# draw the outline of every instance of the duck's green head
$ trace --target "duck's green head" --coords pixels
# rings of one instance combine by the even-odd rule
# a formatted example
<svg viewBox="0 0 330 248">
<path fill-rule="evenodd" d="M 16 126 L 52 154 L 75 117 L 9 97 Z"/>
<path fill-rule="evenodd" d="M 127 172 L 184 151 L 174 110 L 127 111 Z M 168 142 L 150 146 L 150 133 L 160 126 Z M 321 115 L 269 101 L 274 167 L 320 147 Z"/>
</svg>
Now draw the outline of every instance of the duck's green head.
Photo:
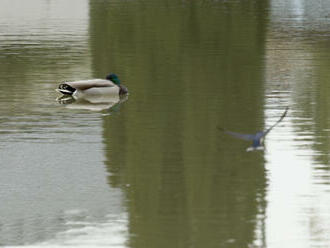
<svg viewBox="0 0 330 248">
<path fill-rule="evenodd" d="M 120 81 L 117 75 L 112 73 L 110 74 L 106 77 L 106 79 L 111 81 L 117 85 L 119 86 L 120 85 Z"/>
</svg>

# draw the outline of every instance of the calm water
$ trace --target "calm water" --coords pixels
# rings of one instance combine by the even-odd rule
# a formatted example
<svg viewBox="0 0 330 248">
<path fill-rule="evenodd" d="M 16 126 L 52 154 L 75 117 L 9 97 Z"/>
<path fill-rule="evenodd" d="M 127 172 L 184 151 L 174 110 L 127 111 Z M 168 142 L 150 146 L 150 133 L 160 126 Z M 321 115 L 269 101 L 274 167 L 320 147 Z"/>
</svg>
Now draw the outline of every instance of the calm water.
<svg viewBox="0 0 330 248">
<path fill-rule="evenodd" d="M 330 247 L 330 113 L 330 72 L 330 4 L 327 0 L 211 1 L 155 1 L 51 0 L 0 0 L 0 246 L 98 246 L 142 248 L 149 247 L 230 247 L 282 248 Z M 97 103 L 81 102 L 61 104 L 54 89 L 61 81 L 103 77 L 110 72 L 116 72 L 131 94 L 121 102 L 114 99 Z M 245 152 L 250 143 L 225 135 L 217 130 L 217 126 L 244 133 L 254 132 L 267 128 L 278 120 L 286 106 L 290 107 L 287 117 L 267 135 L 264 151 Z"/>
</svg>

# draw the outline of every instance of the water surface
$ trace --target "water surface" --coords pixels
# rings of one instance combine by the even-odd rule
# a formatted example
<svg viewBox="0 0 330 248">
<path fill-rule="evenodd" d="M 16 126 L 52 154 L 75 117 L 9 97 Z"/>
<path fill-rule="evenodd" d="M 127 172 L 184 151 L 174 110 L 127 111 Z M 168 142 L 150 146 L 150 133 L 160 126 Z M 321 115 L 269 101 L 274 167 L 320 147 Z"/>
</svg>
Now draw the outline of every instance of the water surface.
<svg viewBox="0 0 330 248">
<path fill-rule="evenodd" d="M 0 244 L 7 246 L 59 246 L 164 247 L 326 247 L 330 244 L 327 232 L 329 228 L 329 129 L 328 106 L 329 16 L 330 7 L 326 1 L 312 3 L 305 1 L 204 1 L 200 3 L 185 1 L 167 1 L 155 4 L 149 1 L 52 1 L 32 0 L 27 3 L 16 0 L 1 0 L 0 5 L 0 199 Z M 61 81 L 104 77 L 110 72 L 116 72 L 130 91 L 128 98 L 116 105 L 79 102 L 60 104 L 54 89 Z M 249 143 L 220 133 L 217 126 L 244 133 L 251 133 L 263 130 L 276 122 L 288 105 L 290 108 L 287 117 L 267 135 L 264 151 L 246 152 Z"/>
</svg>

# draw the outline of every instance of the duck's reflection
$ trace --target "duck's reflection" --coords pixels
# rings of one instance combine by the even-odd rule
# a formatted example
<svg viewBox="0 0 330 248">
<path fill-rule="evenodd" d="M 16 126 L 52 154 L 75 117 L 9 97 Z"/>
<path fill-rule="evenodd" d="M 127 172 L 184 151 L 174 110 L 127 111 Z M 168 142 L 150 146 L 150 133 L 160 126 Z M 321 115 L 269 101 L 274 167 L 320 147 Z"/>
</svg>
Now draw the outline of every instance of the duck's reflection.
<svg viewBox="0 0 330 248">
<path fill-rule="evenodd" d="M 56 99 L 58 103 L 65 105 L 66 108 L 71 109 L 78 109 L 94 111 L 101 111 L 116 112 L 120 109 L 120 105 L 128 99 L 128 95 L 118 96 L 117 95 L 111 96 L 86 96 L 82 98 L 75 98 L 71 96 L 67 95 L 62 96 Z"/>
</svg>

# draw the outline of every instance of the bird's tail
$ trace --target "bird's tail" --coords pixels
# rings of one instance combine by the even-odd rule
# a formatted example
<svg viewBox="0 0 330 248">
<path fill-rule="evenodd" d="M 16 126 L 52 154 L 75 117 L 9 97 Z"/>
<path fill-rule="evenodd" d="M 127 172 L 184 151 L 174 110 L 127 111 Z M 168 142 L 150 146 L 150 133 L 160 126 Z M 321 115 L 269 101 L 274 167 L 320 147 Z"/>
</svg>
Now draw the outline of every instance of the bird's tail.
<svg viewBox="0 0 330 248">
<path fill-rule="evenodd" d="M 76 89 L 69 85 L 65 83 L 63 83 L 59 85 L 58 89 L 55 89 L 59 92 L 65 95 L 72 95 L 76 90 Z"/>
</svg>

